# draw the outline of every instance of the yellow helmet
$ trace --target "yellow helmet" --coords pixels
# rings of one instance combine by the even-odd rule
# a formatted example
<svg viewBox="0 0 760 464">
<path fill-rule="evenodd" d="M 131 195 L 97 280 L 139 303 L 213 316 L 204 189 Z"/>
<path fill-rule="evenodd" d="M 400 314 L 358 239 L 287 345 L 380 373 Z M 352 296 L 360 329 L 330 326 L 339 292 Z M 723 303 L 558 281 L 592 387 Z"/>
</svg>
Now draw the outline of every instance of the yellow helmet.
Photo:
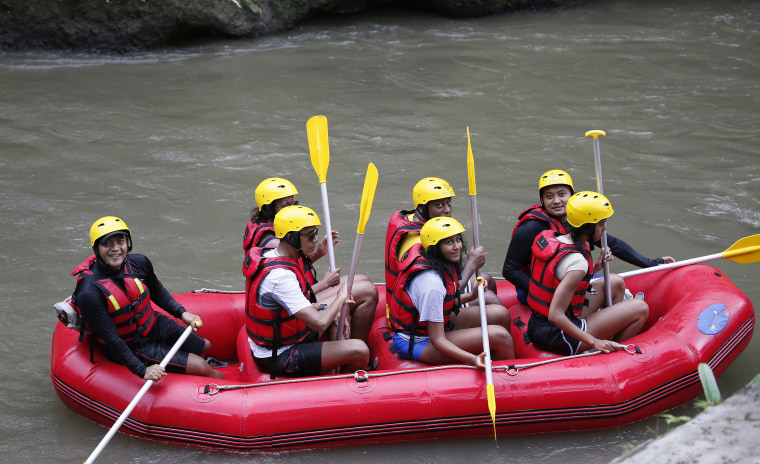
<svg viewBox="0 0 760 464">
<path fill-rule="evenodd" d="M 298 192 L 294 185 L 289 181 L 283 178 L 268 178 L 260 183 L 255 190 L 255 200 L 260 211 L 262 206 L 271 204 L 273 201 L 298 194 Z"/>
<path fill-rule="evenodd" d="M 609 201 L 604 195 L 590 191 L 583 191 L 572 195 L 568 201 L 566 207 L 567 222 L 574 227 L 580 227 L 585 224 L 594 224 L 613 215 L 614 211 Z"/>
<path fill-rule="evenodd" d="M 539 198 L 541 195 L 541 191 L 546 187 L 557 185 L 568 185 L 574 193 L 574 188 L 573 184 L 572 179 L 568 173 L 562 170 L 551 170 L 546 172 L 540 177 L 539 182 Z"/>
<path fill-rule="evenodd" d="M 437 244 L 441 240 L 461 233 L 465 231 L 464 227 L 456 219 L 441 216 L 426 221 L 420 232 L 421 242 L 424 250 L 427 250 L 429 246 Z"/>
<path fill-rule="evenodd" d="M 292 205 L 284 208 L 277 213 L 274 219 L 274 224 L 275 236 L 278 238 L 283 238 L 290 232 L 296 232 L 308 227 L 321 225 L 320 221 L 316 213 L 311 209 L 307 207 L 298 205 Z"/>
<path fill-rule="evenodd" d="M 94 247 L 99 240 L 107 238 L 117 233 L 121 233 L 127 236 L 130 250 L 131 248 L 131 234 L 130 230 L 124 221 L 117 217 L 113 216 L 106 216 L 99 219 L 93 223 L 90 229 L 90 238 L 91 246 Z"/>
<path fill-rule="evenodd" d="M 424 205 L 431 201 L 455 196 L 454 190 L 448 182 L 442 179 L 435 177 L 428 177 L 420 180 L 415 186 L 413 190 L 413 203 L 415 208 L 421 205 Z"/>
</svg>

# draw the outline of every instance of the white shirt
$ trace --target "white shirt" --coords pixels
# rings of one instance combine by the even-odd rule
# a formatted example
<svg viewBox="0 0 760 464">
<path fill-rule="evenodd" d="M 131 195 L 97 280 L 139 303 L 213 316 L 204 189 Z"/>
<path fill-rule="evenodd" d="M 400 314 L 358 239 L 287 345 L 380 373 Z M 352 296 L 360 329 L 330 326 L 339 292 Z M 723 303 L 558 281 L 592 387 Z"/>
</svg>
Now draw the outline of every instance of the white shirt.
<svg viewBox="0 0 760 464">
<path fill-rule="evenodd" d="M 569 271 L 580 270 L 585 273 L 589 271 L 588 267 L 588 263 L 585 257 L 580 253 L 569 253 L 562 257 L 555 268 L 555 275 L 557 279 L 561 281 Z M 573 244 L 572 240 L 563 235 L 556 238 L 561 242 L 567 244 Z"/>
<path fill-rule="evenodd" d="M 289 314 L 293 315 L 312 304 L 303 294 L 296 274 L 288 269 L 277 268 L 270 271 L 261 281 L 257 293 L 258 302 L 263 308 L 276 310 L 280 308 L 285 308 Z M 249 336 L 249 342 L 253 355 L 258 358 L 272 357 L 272 351 L 253 342 Z M 276 248 L 264 252 L 263 257 L 272 258 L 281 256 Z M 286 345 L 278 348 L 278 355 L 290 347 Z"/>
</svg>

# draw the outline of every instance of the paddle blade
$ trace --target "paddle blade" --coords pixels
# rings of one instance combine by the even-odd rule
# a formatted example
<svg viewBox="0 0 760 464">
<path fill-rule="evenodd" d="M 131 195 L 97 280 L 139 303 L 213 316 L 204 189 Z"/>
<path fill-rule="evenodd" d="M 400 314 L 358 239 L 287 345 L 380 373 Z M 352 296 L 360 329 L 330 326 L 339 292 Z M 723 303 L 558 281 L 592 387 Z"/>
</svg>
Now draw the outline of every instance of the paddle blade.
<svg viewBox="0 0 760 464">
<path fill-rule="evenodd" d="M 307 123 L 307 134 L 312 165 L 319 178 L 319 183 L 325 183 L 328 169 L 330 155 L 329 154 L 329 147 L 327 118 L 321 115 L 310 117 Z"/>
<path fill-rule="evenodd" d="M 469 190 L 469 195 L 472 196 L 476 195 L 476 185 L 475 168 L 473 155 L 471 145 L 469 127 L 467 127 L 468 148 L 467 163 L 468 176 Z"/>
<path fill-rule="evenodd" d="M 357 229 L 357 234 L 364 234 L 365 228 L 370 215 L 378 180 L 378 171 L 373 163 L 369 163 L 367 170 L 361 199 L 359 223 Z"/>
<path fill-rule="evenodd" d="M 760 234 L 745 237 L 737 241 L 733 245 L 723 252 L 723 258 L 728 259 L 741 264 L 746 264 L 760 261 Z"/>
<path fill-rule="evenodd" d="M 495 399 L 494 384 L 487 384 L 487 392 L 488 406 L 492 421 L 494 431 L 494 435 L 495 441 L 497 438 L 496 431 L 495 418 L 496 410 Z"/>
</svg>

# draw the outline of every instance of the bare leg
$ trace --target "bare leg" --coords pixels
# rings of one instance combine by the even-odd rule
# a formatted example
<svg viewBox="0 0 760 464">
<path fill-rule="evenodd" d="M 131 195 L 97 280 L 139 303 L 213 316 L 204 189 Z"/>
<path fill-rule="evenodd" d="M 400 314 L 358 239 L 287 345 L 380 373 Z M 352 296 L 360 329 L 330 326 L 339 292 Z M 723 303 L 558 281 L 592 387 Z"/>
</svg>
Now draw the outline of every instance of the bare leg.
<svg viewBox="0 0 760 464">
<path fill-rule="evenodd" d="M 188 356 L 188 361 L 185 372 L 186 374 L 203 376 L 216 378 L 219 379 L 224 379 L 224 376 L 210 365 L 200 356 L 190 353 Z"/>
<path fill-rule="evenodd" d="M 492 360 L 514 359 L 514 347 L 511 337 L 504 327 L 495 325 L 488 325 L 489 342 Z M 469 328 L 467 329 L 455 330 L 446 333 L 446 338 L 462 349 L 473 354 L 480 354 L 483 350 L 482 336 L 480 328 Z M 419 360 L 428 364 L 435 365 L 454 363 L 460 362 L 452 359 L 438 351 L 431 342 L 424 349 Z"/>
<path fill-rule="evenodd" d="M 322 373 L 327 373 L 339 367 L 343 367 L 342 371 L 349 372 L 366 369 L 369 362 L 369 349 L 363 341 L 354 339 L 334 341 L 323 342 L 322 346 L 321 357 L 321 369 Z"/>
<path fill-rule="evenodd" d="M 588 315 L 586 318 L 587 324 L 587 331 L 596 338 L 603 339 L 612 339 L 618 342 L 623 342 L 636 335 L 640 332 L 647 320 L 649 308 L 646 302 L 640 299 L 631 299 L 615 304 L 612 306 Z M 590 348 L 585 343 L 581 345 L 580 350 L 583 351 Z"/>
</svg>

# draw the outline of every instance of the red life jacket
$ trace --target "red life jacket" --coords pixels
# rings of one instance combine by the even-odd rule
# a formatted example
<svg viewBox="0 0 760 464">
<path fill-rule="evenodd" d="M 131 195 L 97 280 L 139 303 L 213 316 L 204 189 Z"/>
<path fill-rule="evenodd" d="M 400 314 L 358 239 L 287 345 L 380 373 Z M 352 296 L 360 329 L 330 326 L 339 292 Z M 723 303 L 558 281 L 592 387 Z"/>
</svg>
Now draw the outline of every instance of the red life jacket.
<svg viewBox="0 0 760 464">
<path fill-rule="evenodd" d="M 150 331 L 156 319 L 155 313 L 151 306 L 149 289 L 142 281 L 133 274 L 129 259 L 125 260 L 123 268 L 123 280 L 126 291 L 110 278 L 93 274 L 91 268 L 96 259 L 94 253 L 72 271 L 72 275 L 78 275 L 78 280 L 87 279 L 92 279 L 95 284 L 103 293 L 106 298 L 108 313 L 115 325 L 119 336 L 127 343 L 131 343 L 137 338 L 146 336 Z M 81 316 L 81 312 L 78 307 L 72 305 L 77 312 Z M 99 342 L 104 343 L 102 339 L 98 338 Z"/>
<path fill-rule="evenodd" d="M 398 277 L 400 269 L 400 263 L 398 258 L 399 246 L 407 234 L 411 232 L 418 234 L 425 222 L 409 221 L 408 216 L 414 212 L 408 211 L 397 211 L 392 216 L 389 221 L 386 234 L 385 253 L 385 272 L 386 294 L 386 302 L 390 303 L 393 299 L 393 292 L 396 287 L 396 281 Z"/>
<path fill-rule="evenodd" d="M 518 217 L 518 221 L 513 229 L 512 236 L 513 236 L 520 225 L 529 220 L 538 220 L 549 224 L 551 231 L 561 234 L 565 234 L 566 232 L 562 222 L 553 217 L 548 214 L 541 204 L 536 204 L 524 210 Z M 524 274 L 530 276 L 530 269 L 524 264 L 521 269 Z"/>
<path fill-rule="evenodd" d="M 578 250 L 573 244 L 566 244 L 559 241 L 555 232 L 551 231 L 543 231 L 536 239 L 532 247 L 531 279 L 528 294 L 528 305 L 536 313 L 548 318 L 550 305 L 556 289 L 560 282 L 555 275 L 555 269 L 560 260 L 569 253 L 581 253 L 588 262 L 588 270 L 582 282 L 574 292 L 567 310 L 572 310 L 576 317 L 580 315 L 586 303 L 586 294 L 593 271 L 593 263 L 589 247 L 585 244 L 583 251 Z"/>
<path fill-rule="evenodd" d="M 541 204 L 536 204 L 522 211 L 518 217 L 518 221 L 513 229 L 512 236 L 514 236 L 516 230 L 521 224 L 528 220 L 537 220 L 545 222 L 549 224 L 551 230 L 558 233 L 563 234 L 568 233 L 564 229 L 563 223 L 557 219 L 548 214 Z"/>
<path fill-rule="evenodd" d="M 408 250 L 400 264 L 400 273 L 396 282 L 396 287 L 389 305 L 389 327 L 394 331 L 406 334 L 410 337 L 410 353 L 412 349 L 415 336 L 428 336 L 427 322 L 418 320 L 420 316 L 408 293 L 407 286 L 418 273 L 426 270 L 433 269 L 428 260 L 421 255 L 422 244 L 415 244 Z M 448 328 L 451 315 L 459 313 L 459 275 L 453 263 L 448 268 L 443 279 L 446 290 L 443 307 L 444 326 Z"/>
<path fill-rule="evenodd" d="M 263 253 L 273 248 L 252 247 L 247 253 L 243 266 L 243 273 L 246 277 L 246 329 L 249 337 L 254 343 L 271 349 L 275 358 L 278 347 L 295 344 L 305 339 L 313 330 L 294 316 L 289 314 L 285 307 L 274 310 L 262 307 L 258 302 L 258 292 L 261 282 L 268 273 L 274 269 L 289 269 L 296 275 L 303 293 L 312 303 L 317 301 L 298 261 L 291 258 L 282 256 L 270 258 L 263 257 Z"/>
<path fill-rule="evenodd" d="M 256 223 L 249 221 L 246 226 L 243 241 L 243 247 L 244 253 L 253 247 L 257 247 L 261 246 L 261 241 L 264 234 L 269 233 L 274 237 L 274 229 L 272 224 L 266 223 Z"/>
</svg>

